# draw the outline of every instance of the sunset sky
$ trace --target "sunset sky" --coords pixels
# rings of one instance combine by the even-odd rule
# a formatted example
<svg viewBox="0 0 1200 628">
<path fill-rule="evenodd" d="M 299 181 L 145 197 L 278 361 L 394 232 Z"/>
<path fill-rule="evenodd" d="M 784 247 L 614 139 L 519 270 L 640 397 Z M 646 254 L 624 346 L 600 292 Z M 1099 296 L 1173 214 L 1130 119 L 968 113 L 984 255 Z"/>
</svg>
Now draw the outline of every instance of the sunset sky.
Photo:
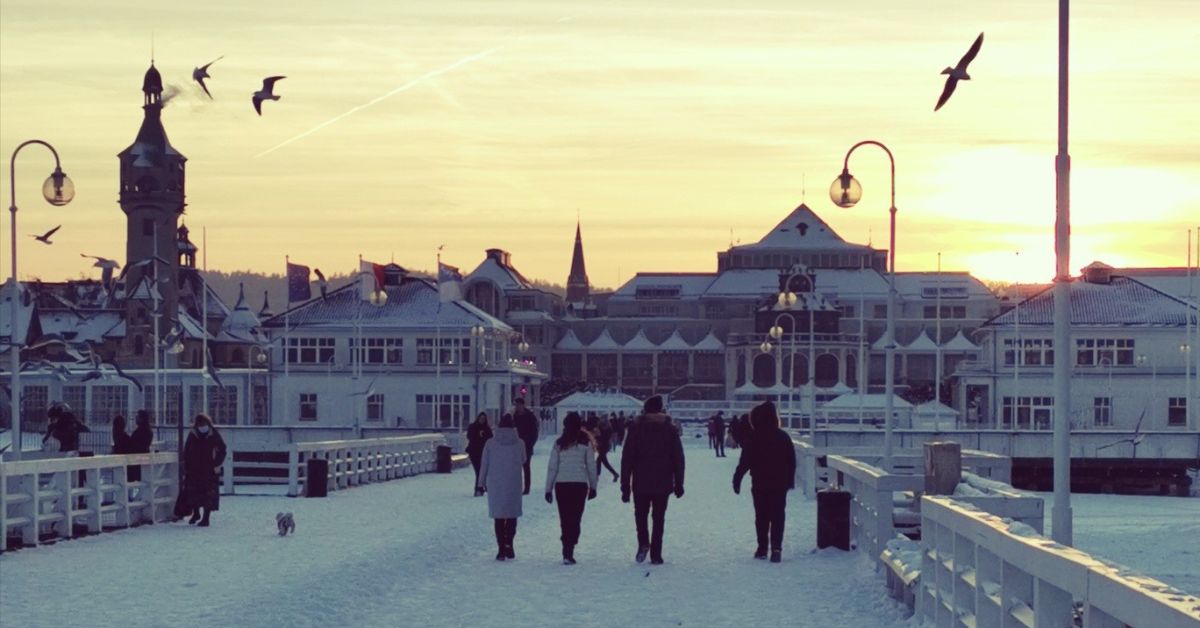
<svg viewBox="0 0 1200 628">
<path fill-rule="evenodd" d="M 27 148 L 17 163 L 21 276 L 54 280 L 92 273 L 81 252 L 124 260 L 124 217 L 117 205 L 117 153 L 132 142 L 142 118 L 140 85 L 153 46 L 165 82 L 183 89 L 163 113 L 171 143 L 188 157 L 188 226 L 207 229 L 209 268 L 282 272 L 284 259 L 347 272 L 358 257 L 430 270 L 437 245 L 445 245 L 444 260 L 470 271 L 490 246 L 507 249 L 526 276 L 565 282 L 577 214 L 581 217 L 590 279 L 610 288 L 638 271 L 711 271 L 717 250 L 757 239 L 803 199 L 848 240 L 886 245 L 888 175 L 882 151 L 861 149 L 850 164 L 866 191 L 858 208 L 837 209 L 827 191 L 850 145 L 868 137 L 886 142 L 897 156 L 898 269 L 932 269 L 941 250 L 944 268 L 1001 280 L 1046 281 L 1053 271 L 1056 38 L 1056 1 L 758 0 L 477 1 L 191 2 L 0 0 L 0 192 L 8 204 L 8 154 L 23 139 L 42 138 L 56 145 L 79 192 L 74 204 L 54 209 L 40 200 L 39 186 L 54 165 L 44 150 Z M 1189 0 L 1095 1 L 1074 3 L 1072 29 L 1073 269 L 1098 258 L 1112 265 L 1184 265 L 1187 229 L 1200 224 L 1200 37 L 1200 3 Z M 987 32 L 983 49 L 948 105 L 934 114 L 943 67 L 954 64 L 981 30 Z M 271 74 L 287 75 L 259 118 L 248 97 Z M 223 55 L 211 69 L 211 103 L 190 80 L 191 68 Z M 27 237 L 61 223 L 63 227 L 49 248 Z M 3 277 L 8 275 L 8 217 L 0 226 Z M 376 98 L 458 61 L 462 64 L 380 100 Z M 371 101 L 375 102 L 282 147 L 270 149 Z"/>
</svg>

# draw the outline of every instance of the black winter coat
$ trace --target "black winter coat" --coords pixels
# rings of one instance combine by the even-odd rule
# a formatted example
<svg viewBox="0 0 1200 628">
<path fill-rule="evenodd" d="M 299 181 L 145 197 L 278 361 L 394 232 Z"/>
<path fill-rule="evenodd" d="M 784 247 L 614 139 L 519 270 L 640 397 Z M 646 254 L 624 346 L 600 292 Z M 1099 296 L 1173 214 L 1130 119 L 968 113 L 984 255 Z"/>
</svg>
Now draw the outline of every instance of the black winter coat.
<svg viewBox="0 0 1200 628">
<path fill-rule="evenodd" d="M 493 437 L 493 433 L 489 425 L 474 422 L 469 425 L 466 435 L 467 441 L 466 453 L 470 456 L 481 456 L 484 447 L 487 441 Z"/>
<path fill-rule="evenodd" d="M 208 435 L 204 436 L 193 430 L 188 436 L 184 448 L 184 475 L 185 487 L 190 490 L 201 491 L 216 490 L 219 486 L 219 479 L 216 468 L 224 462 L 226 455 L 226 446 L 220 434 L 214 429 Z"/>
<path fill-rule="evenodd" d="M 122 430 L 114 429 L 112 439 L 113 439 L 112 452 L 115 455 L 127 454 L 131 453 L 131 445 L 130 436 Z"/>
<path fill-rule="evenodd" d="M 60 442 L 60 452 L 78 451 L 79 447 L 80 434 L 84 432 L 90 432 L 89 428 L 75 417 L 74 413 L 64 412 L 49 428 L 47 434 Z"/>
<path fill-rule="evenodd" d="M 794 483 L 796 463 L 794 446 L 791 439 L 783 430 L 777 428 L 766 433 L 754 432 L 749 440 L 744 444 L 733 479 L 734 485 L 739 487 L 745 474 L 749 472 L 752 479 L 753 491 L 785 491 L 794 488 Z"/>
<path fill-rule="evenodd" d="M 524 443 L 527 449 L 531 449 L 538 439 L 539 428 L 537 417 L 527 407 L 522 410 L 514 413 L 514 420 L 518 436 Z"/>
<path fill-rule="evenodd" d="M 153 430 L 148 426 L 144 427 L 138 426 L 129 437 L 129 453 L 136 454 L 145 453 L 149 453 L 153 440 Z"/>
<path fill-rule="evenodd" d="M 661 414 L 654 414 L 641 417 L 631 425 L 622 450 L 621 467 L 621 487 L 623 493 L 630 492 L 643 495 L 664 495 L 683 488 L 685 465 L 682 443 L 678 432 L 668 416 Z"/>
</svg>

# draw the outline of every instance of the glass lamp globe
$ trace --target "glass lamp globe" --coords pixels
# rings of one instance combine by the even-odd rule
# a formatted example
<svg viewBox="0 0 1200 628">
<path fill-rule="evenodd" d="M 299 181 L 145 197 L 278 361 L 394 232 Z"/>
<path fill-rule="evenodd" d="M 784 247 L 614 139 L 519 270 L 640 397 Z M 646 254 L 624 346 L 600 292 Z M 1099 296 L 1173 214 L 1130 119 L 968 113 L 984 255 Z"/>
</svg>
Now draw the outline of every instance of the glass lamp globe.
<svg viewBox="0 0 1200 628">
<path fill-rule="evenodd" d="M 843 170 L 843 173 L 836 178 L 830 188 L 830 197 L 833 203 L 838 206 L 844 208 L 849 208 L 858 203 L 862 196 L 862 189 L 860 184 L 847 170 Z"/>
<path fill-rule="evenodd" d="M 377 307 L 383 306 L 388 301 L 387 293 L 383 290 L 377 290 L 372 292 L 369 298 L 369 302 L 373 305 Z"/>
<path fill-rule="evenodd" d="M 769 329 L 769 334 L 772 338 L 779 339 L 783 336 L 784 332 L 783 328 L 777 324 Z"/>
<path fill-rule="evenodd" d="M 768 353 L 772 350 L 772 346 L 769 342 L 765 341 L 760 345 L 760 349 L 762 353 Z"/>
<path fill-rule="evenodd" d="M 529 348 L 529 344 L 523 341 L 518 344 L 518 349 L 523 352 L 527 351 Z"/>
<path fill-rule="evenodd" d="M 257 362 L 260 364 L 264 364 L 267 360 L 267 354 L 260 351 L 257 356 Z"/>
<path fill-rule="evenodd" d="M 75 193 L 75 186 L 68 176 L 57 167 L 54 172 L 47 178 L 43 185 L 42 192 L 44 197 L 50 205 L 59 206 L 64 206 L 73 200 Z"/>
</svg>

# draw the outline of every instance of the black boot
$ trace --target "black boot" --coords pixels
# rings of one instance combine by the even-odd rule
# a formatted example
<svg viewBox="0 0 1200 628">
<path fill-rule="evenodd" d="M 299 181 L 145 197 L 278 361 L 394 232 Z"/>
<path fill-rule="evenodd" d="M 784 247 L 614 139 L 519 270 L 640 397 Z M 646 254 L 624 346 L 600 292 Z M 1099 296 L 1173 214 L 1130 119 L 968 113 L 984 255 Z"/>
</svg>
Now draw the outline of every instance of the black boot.
<svg viewBox="0 0 1200 628">
<path fill-rule="evenodd" d="M 516 558 L 514 548 L 513 546 L 516 532 L 517 519 L 508 519 L 506 527 L 506 537 L 505 554 L 507 559 L 511 560 Z"/>
<path fill-rule="evenodd" d="M 781 563 L 781 549 L 774 549 L 771 551 L 770 562 L 773 563 Z"/>
<path fill-rule="evenodd" d="M 193 525 L 197 523 L 201 517 L 199 508 L 197 508 L 192 511 L 192 514 L 188 521 L 188 525 Z"/>
<path fill-rule="evenodd" d="M 759 545 L 756 550 L 754 554 L 754 558 L 759 560 L 763 560 L 767 558 L 767 549 L 764 545 Z"/>
<path fill-rule="evenodd" d="M 574 545 L 563 545 L 563 565 L 575 565 L 576 563 L 573 554 Z"/>
<path fill-rule="evenodd" d="M 506 544 L 505 539 L 506 534 L 503 520 L 496 519 L 494 525 L 494 530 L 498 551 L 495 559 L 498 561 L 504 561 L 507 556 L 505 549 Z"/>
<path fill-rule="evenodd" d="M 207 508 L 203 509 L 203 513 L 202 517 L 197 525 L 200 527 L 209 527 L 210 523 L 209 519 L 210 517 L 211 510 Z"/>
</svg>

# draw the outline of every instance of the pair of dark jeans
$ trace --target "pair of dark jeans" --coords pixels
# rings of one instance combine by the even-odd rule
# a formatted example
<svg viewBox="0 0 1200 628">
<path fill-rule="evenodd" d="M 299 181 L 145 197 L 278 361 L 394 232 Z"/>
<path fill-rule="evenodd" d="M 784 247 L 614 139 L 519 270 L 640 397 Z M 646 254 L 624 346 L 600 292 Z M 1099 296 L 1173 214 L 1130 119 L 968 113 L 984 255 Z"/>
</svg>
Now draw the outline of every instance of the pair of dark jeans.
<svg viewBox="0 0 1200 628">
<path fill-rule="evenodd" d="M 758 546 L 765 549 L 769 545 L 772 550 L 781 550 L 784 531 L 787 489 L 752 489 L 752 494 L 755 513 L 755 524 Z"/>
<path fill-rule="evenodd" d="M 555 484 L 554 493 L 560 518 L 561 536 L 564 555 L 568 555 L 573 547 L 578 543 L 581 531 L 581 522 L 589 490 L 588 484 L 584 482 L 561 482 Z"/>
<path fill-rule="evenodd" d="M 638 494 L 634 493 L 635 523 L 639 548 L 649 547 L 652 560 L 661 559 L 665 516 L 670 493 L 658 495 Z M 647 520 L 649 514 L 652 531 L 648 531 Z"/>
<path fill-rule="evenodd" d="M 498 547 L 502 550 L 508 547 L 512 547 L 517 528 L 517 518 L 509 519 L 494 519 L 494 529 Z"/>
<path fill-rule="evenodd" d="M 725 439 L 724 434 L 719 432 L 714 438 L 716 453 L 716 457 L 725 457 L 725 448 L 724 443 Z"/>
<path fill-rule="evenodd" d="M 526 450 L 526 460 L 523 466 L 524 488 L 524 493 L 526 494 L 530 493 L 531 487 L 531 462 L 534 445 L 533 442 L 528 441 L 524 441 Z"/>
<path fill-rule="evenodd" d="M 619 477 L 619 473 L 614 469 L 608 459 L 608 450 L 599 450 L 596 463 L 597 474 L 599 474 L 602 466 L 612 473 L 614 477 Z"/>
<path fill-rule="evenodd" d="M 469 459 L 473 467 L 475 476 L 476 487 L 478 484 L 481 462 L 482 456 L 482 451 L 476 452 L 468 453 Z"/>
</svg>

